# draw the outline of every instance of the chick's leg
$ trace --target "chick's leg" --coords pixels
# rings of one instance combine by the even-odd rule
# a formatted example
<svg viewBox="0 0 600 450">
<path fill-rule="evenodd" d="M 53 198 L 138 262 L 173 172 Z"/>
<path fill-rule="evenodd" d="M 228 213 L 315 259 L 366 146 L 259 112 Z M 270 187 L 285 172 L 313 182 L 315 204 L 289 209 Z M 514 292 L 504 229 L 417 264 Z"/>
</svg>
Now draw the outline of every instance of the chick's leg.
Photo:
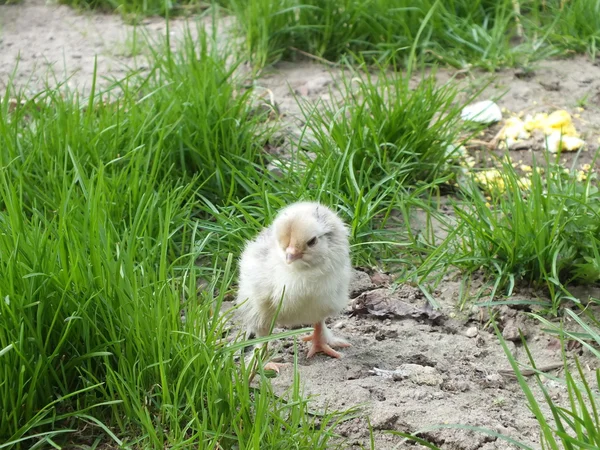
<svg viewBox="0 0 600 450">
<path fill-rule="evenodd" d="M 323 320 L 315 324 L 313 334 L 302 338 L 305 341 L 312 341 L 312 345 L 307 356 L 309 358 L 313 356 L 318 352 L 322 352 L 332 357 L 339 358 L 343 355 L 336 351 L 331 347 L 348 347 L 351 345 L 342 339 L 334 337 L 330 330 L 326 326 Z"/>
</svg>

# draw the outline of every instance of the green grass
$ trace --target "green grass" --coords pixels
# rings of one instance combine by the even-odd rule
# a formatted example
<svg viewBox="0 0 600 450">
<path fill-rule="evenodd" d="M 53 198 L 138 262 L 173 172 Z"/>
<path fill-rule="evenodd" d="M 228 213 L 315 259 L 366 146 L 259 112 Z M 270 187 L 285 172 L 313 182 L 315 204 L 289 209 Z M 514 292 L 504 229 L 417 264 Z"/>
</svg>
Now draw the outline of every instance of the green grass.
<svg viewBox="0 0 600 450">
<path fill-rule="evenodd" d="M 507 288 L 506 295 L 511 296 L 515 284 L 525 284 L 545 288 L 553 301 L 552 310 L 556 314 L 563 299 L 571 298 L 567 288 L 572 284 L 594 283 L 600 280 L 600 193 L 593 175 L 584 182 L 578 181 L 576 171 L 568 171 L 548 158 L 543 165 L 535 167 L 529 179 L 519 175 L 511 163 L 503 159 L 499 172 L 500 176 L 491 192 L 490 202 L 474 182 L 463 187 L 464 201 L 455 205 L 457 223 L 455 236 L 446 242 L 454 256 L 453 264 L 469 273 L 482 269 L 494 283 L 491 298 L 502 289 Z"/>
<path fill-rule="evenodd" d="M 531 22 L 532 29 L 540 25 L 551 24 L 548 30 L 548 40 L 558 49 L 564 52 L 571 53 L 576 52 L 589 54 L 593 59 L 597 56 L 600 39 L 600 0 L 581 0 L 575 1 L 553 0 L 545 2 L 533 9 L 527 17 Z"/>
<path fill-rule="evenodd" d="M 218 307 L 235 289 L 235 261 L 245 241 L 271 221 L 281 207 L 299 199 L 319 200 L 335 208 L 350 226 L 354 264 L 383 266 L 426 289 L 426 283 L 458 267 L 466 280 L 474 272 L 483 270 L 492 288 L 491 300 L 511 295 L 519 283 L 542 287 L 551 296 L 550 313 L 580 319 L 568 307 L 571 285 L 599 282 L 600 276 L 600 193 L 593 177 L 584 182 L 547 159 L 526 188 L 511 163 L 501 165 L 502 189 L 488 195 L 460 171 L 452 151 L 469 133 L 460 120 L 459 85 L 436 86 L 433 75 L 414 80 L 420 62 L 440 61 L 459 67 L 477 65 L 491 69 L 504 65 L 525 64 L 556 49 L 594 52 L 595 34 L 576 24 L 590 11 L 580 1 L 523 4 L 525 39 L 517 46 L 510 40 L 515 22 L 511 2 L 406 2 L 359 1 L 297 3 L 290 0 L 245 2 L 229 1 L 226 6 L 248 18 L 242 25 L 253 62 L 260 67 L 282 59 L 294 59 L 297 49 L 343 64 L 346 74 L 338 83 L 342 98 L 315 105 L 300 102 L 305 128 L 286 159 L 273 157 L 264 150 L 279 125 L 261 108 L 238 68 L 244 61 L 203 34 L 197 42 L 187 35 L 176 51 L 169 51 L 169 41 L 143 43 L 150 70 L 147 75 L 132 73 L 104 91 L 94 90 L 88 100 L 66 90 L 47 89 L 31 99 L 7 89 L 0 107 L 0 443 L 0 448 L 40 448 L 68 443 L 94 449 L 101 443 L 137 448 L 331 448 L 340 442 L 333 439 L 337 413 L 314 414 L 300 391 L 297 371 L 291 391 L 281 399 L 261 375 L 258 387 L 248 385 L 252 370 L 236 360 L 240 347 Z M 570 408 L 553 408 L 555 425 L 536 414 L 550 449 L 562 444 L 597 443 L 597 401 L 592 386 L 577 379 L 578 367 L 565 378 L 570 395 Z M 565 339 L 598 342 L 598 321 L 592 317 L 579 334 L 553 329 Z M 120 10 L 167 13 L 160 4 L 118 4 Z M 448 218 L 438 205 L 441 191 L 453 193 L 454 216 Z M 417 209 L 428 218 L 423 228 L 410 227 Z M 14 96 L 25 103 L 10 113 L 8 100 Z M 269 172 L 268 164 L 278 165 L 282 173 Z M 408 66 L 408 74 L 386 69 Z M 533 411 L 537 407 L 522 384 Z M 571 41 L 561 40 L 560 35 L 571 32 Z M 460 182 L 452 191 L 446 183 Z"/>
<path fill-rule="evenodd" d="M 326 448 L 331 433 L 328 414 L 321 418 L 317 428 L 296 383 L 285 400 L 275 396 L 266 382 L 255 388 L 248 385 L 249 370 L 235 362 L 235 347 L 222 340 L 230 326 L 216 313 L 235 276 L 234 255 L 221 255 L 227 264 L 212 266 L 206 231 L 199 226 L 198 216 L 209 201 L 221 204 L 248 191 L 243 179 L 257 167 L 265 138 L 264 117 L 252 113 L 247 94 L 241 93 L 230 69 L 203 40 L 197 59 L 197 44 L 188 39 L 178 53 L 155 51 L 151 74 L 144 79 L 133 76 L 117 84 L 119 97 L 100 91 L 84 102 L 75 94 L 48 89 L 10 114 L 6 101 L 0 114 L 0 380 L 0 440 L 3 448 L 38 448 L 68 442 L 92 449 L 102 442 L 141 448 L 216 448 Z M 199 293 L 199 278 L 210 279 L 208 287 Z M 208 261 L 207 265 L 196 265 L 200 258 Z"/>
<path fill-rule="evenodd" d="M 401 0 L 385 1 L 377 0 L 259 0 L 252 2 L 228 0 L 219 2 L 235 14 L 251 60 L 260 68 L 282 59 L 290 61 L 307 54 L 333 62 L 356 57 L 379 63 L 392 59 L 396 64 L 408 65 L 414 55 L 422 63 L 443 63 L 459 68 L 481 67 L 487 70 L 494 70 L 503 66 L 517 66 L 528 67 L 539 59 L 566 52 L 586 52 L 595 57 L 599 29 L 598 22 L 600 2 L 592 0 L 522 2 L 518 15 L 511 0 L 492 1 L 480 0 L 476 1 L 454 0 L 449 2 Z"/>
<path fill-rule="evenodd" d="M 537 60 L 554 55 L 578 52 L 595 56 L 600 35 L 600 0 L 544 0 L 520 1 L 520 12 L 515 11 L 513 0 L 455 0 L 449 1 L 381 0 L 212 0 L 61 0 L 74 7 L 119 11 L 131 18 L 157 14 L 167 16 L 198 12 L 217 5 L 238 17 L 233 29 L 243 37 L 248 56 L 258 70 L 280 60 L 294 60 L 307 54 L 336 63 L 348 58 L 380 63 L 392 61 L 398 65 L 406 65 L 415 57 L 422 63 L 440 63 L 460 68 L 480 67 L 490 71 L 505 66 L 531 67 Z"/>
<path fill-rule="evenodd" d="M 349 168 L 338 190 L 348 194 L 354 191 L 360 191 L 360 187 L 376 184 L 376 180 L 381 182 L 387 177 L 390 181 L 381 184 L 412 187 L 437 181 L 452 173 L 452 152 L 448 150 L 449 144 L 460 140 L 460 134 L 465 128 L 459 117 L 460 109 L 457 98 L 458 89 L 455 85 L 436 86 L 435 75 L 422 76 L 417 86 L 411 86 L 409 76 L 397 73 L 391 74 L 383 68 L 374 72 L 348 69 L 352 72 L 343 77 L 337 88 L 349 94 L 342 101 L 330 100 L 314 106 L 307 103 L 303 108 L 308 130 L 314 138 L 314 142 L 300 143 L 305 149 L 327 159 L 346 159 Z M 360 194 L 354 200 L 359 201 Z"/>
<path fill-rule="evenodd" d="M 485 0 L 473 2 L 455 0 L 451 2 L 398 0 L 389 1 L 373 0 L 346 0 L 341 2 L 330 0 L 261 0 L 254 2 L 227 0 L 227 4 L 237 17 L 253 60 L 260 67 L 282 59 L 294 59 L 298 54 L 296 49 L 335 62 L 346 56 L 359 54 L 364 58 L 381 62 L 392 59 L 399 63 L 406 63 L 412 47 L 416 45 L 418 59 L 428 62 L 442 62 L 461 67 L 472 63 L 490 68 L 506 64 L 512 65 L 520 57 L 525 57 L 527 46 L 514 46 L 510 43 L 514 21 L 511 1 L 490 2 Z"/>
</svg>

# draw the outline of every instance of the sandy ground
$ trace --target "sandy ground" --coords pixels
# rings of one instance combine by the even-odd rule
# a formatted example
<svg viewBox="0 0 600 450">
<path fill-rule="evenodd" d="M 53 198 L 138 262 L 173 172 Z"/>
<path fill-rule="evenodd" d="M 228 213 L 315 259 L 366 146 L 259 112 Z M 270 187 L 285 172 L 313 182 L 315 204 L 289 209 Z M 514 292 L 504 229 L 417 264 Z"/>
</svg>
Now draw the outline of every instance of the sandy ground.
<svg viewBox="0 0 600 450">
<path fill-rule="evenodd" d="M 144 33 L 154 39 L 166 36 L 167 25 L 161 18 L 147 18 L 138 26 L 127 25 L 118 15 L 113 15 L 77 12 L 66 6 L 40 0 L 25 0 L 20 4 L 0 5 L 0 89 L 3 93 L 11 78 L 15 87 L 29 93 L 36 93 L 47 85 L 53 87 L 63 82 L 70 88 L 85 92 L 91 86 L 95 61 L 97 61 L 98 87 L 106 87 L 115 79 L 121 78 L 132 68 L 143 68 Z M 182 20 L 171 21 L 169 32 L 176 39 L 182 36 L 185 24 Z"/>
<path fill-rule="evenodd" d="M 489 311 L 474 308 L 464 313 L 455 310 L 458 282 L 447 278 L 433 295 L 442 306 L 439 312 L 431 311 L 421 291 L 409 286 L 391 287 L 387 277 L 375 272 L 356 271 L 352 299 L 347 311 L 331 321 L 333 330 L 353 343 L 340 361 L 320 356 L 307 361 L 303 350 L 299 360 L 304 392 L 314 396 L 314 407 L 348 408 L 362 403 L 375 432 L 376 449 L 415 448 L 384 430 L 415 431 L 434 424 L 458 423 L 489 428 L 539 447 L 536 423 L 515 380 L 508 373 L 509 364 L 488 323 Z M 13 73 L 15 86 L 31 93 L 68 78 L 67 86 L 84 91 L 90 85 L 96 56 L 101 85 L 113 77 L 123 76 L 128 67 L 140 67 L 132 45 L 134 29 L 116 16 L 78 13 L 67 7 L 47 4 L 42 0 L 25 0 L 20 5 L 0 6 L 0 90 L 4 91 Z M 544 61 L 528 74 L 515 70 L 504 70 L 495 74 L 467 74 L 465 96 L 483 82 L 493 80 L 480 98 L 496 98 L 500 106 L 510 111 L 533 113 L 565 109 L 574 115 L 575 125 L 592 150 L 600 144 L 600 67 L 581 56 L 568 61 Z M 308 61 L 300 63 L 282 63 L 265 73 L 256 83 L 273 97 L 292 132 L 297 125 L 299 110 L 293 95 L 312 102 L 328 98 L 332 82 L 340 74 L 327 67 Z M 516 329 L 523 329 L 539 367 L 560 362 L 559 346 L 522 312 L 503 306 L 496 311 L 513 354 L 521 361 L 527 360 L 523 347 L 517 340 Z M 445 449 L 510 449 L 503 441 L 477 433 L 460 430 L 440 430 L 425 435 Z M 365 416 L 341 424 L 339 431 L 348 441 L 349 449 L 368 444 L 368 428 Z M 271 382 L 279 392 L 284 392 L 292 382 L 292 367 L 284 367 L 280 376 Z M 148 19 L 142 25 L 143 30 L 163 36 L 167 28 L 161 19 Z M 513 160 L 528 163 L 540 151 L 526 149 L 511 152 Z M 570 354 L 582 356 L 587 371 L 593 371 L 599 363 L 582 350 L 575 347 Z M 550 392 L 556 399 L 566 399 L 566 391 L 559 383 L 545 381 Z M 292 362 L 292 341 L 283 341 L 280 353 L 284 362 Z M 170 27 L 174 37 L 182 35 L 183 21 L 176 21 Z M 590 162 L 592 151 L 582 153 L 577 165 Z M 442 71 L 437 75 L 441 83 L 448 81 L 453 72 Z M 485 160 L 485 150 L 472 149 L 473 154 Z M 491 127 L 487 140 L 498 130 Z M 599 297 L 598 288 L 592 288 L 592 295 Z M 574 154 L 563 157 L 569 164 Z M 55 75 L 48 77 L 49 68 Z M 561 368 L 550 373 L 560 374 Z"/>
<path fill-rule="evenodd" d="M 386 278 L 377 272 L 356 271 L 352 291 L 353 297 L 346 312 L 330 321 L 330 325 L 336 334 L 350 341 L 353 347 L 343 350 L 343 357 L 340 361 L 321 355 L 306 359 L 307 344 L 300 344 L 299 365 L 305 394 L 314 395 L 312 407 L 342 409 L 361 404 L 365 415 L 341 424 L 338 430 L 347 440 L 348 448 L 368 448 L 370 438 L 366 415 L 373 429 L 377 449 L 415 448 L 400 437 L 389 434 L 386 430 L 413 432 L 438 424 L 462 424 L 481 427 L 515 438 L 535 448 L 540 448 L 537 424 L 514 377 L 508 361 L 489 323 L 489 309 L 474 307 L 463 314 L 455 309 L 458 283 L 448 279 L 432 294 L 441 305 L 440 312 L 431 310 L 422 292 L 417 288 L 409 286 L 387 286 Z M 529 349 L 535 357 L 537 367 L 550 367 L 561 363 L 559 340 L 540 332 L 540 327 L 523 312 L 505 306 L 494 309 L 510 351 L 525 367 L 529 367 L 526 352 L 518 337 L 518 329 L 526 336 Z M 515 448 L 500 439 L 466 430 L 444 429 L 421 434 L 442 448 L 462 450 Z M 284 393 L 293 381 L 293 341 L 289 339 L 283 342 L 276 355 L 290 366 L 284 366 L 279 377 L 271 381 L 279 393 Z M 544 383 L 555 401 L 567 401 L 567 394 L 563 385 L 546 379 Z M 598 367 L 598 360 L 576 347 L 570 355 L 580 357 L 589 371 Z M 547 371 L 552 375 L 560 376 L 564 370 L 560 368 Z M 537 397 L 542 400 L 533 380 L 529 380 Z"/>
</svg>

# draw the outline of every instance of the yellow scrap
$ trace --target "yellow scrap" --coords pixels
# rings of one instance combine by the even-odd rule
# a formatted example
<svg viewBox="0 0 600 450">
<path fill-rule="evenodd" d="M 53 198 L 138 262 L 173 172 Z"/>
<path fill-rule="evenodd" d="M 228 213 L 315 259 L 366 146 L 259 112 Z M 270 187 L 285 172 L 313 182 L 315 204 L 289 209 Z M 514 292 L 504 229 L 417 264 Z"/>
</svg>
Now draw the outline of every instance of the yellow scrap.
<svg viewBox="0 0 600 450">
<path fill-rule="evenodd" d="M 557 110 L 550 114 L 542 113 L 538 113 L 533 116 L 529 115 L 523 120 L 518 117 L 512 117 L 507 119 L 499 137 L 509 146 L 519 141 L 530 138 L 532 132 L 538 130 L 542 132 L 546 137 L 548 148 L 551 152 L 555 152 L 562 148 L 565 151 L 576 151 L 584 145 L 584 141 L 580 139 L 576 129 L 572 121 L 571 115 L 565 110 Z"/>
</svg>

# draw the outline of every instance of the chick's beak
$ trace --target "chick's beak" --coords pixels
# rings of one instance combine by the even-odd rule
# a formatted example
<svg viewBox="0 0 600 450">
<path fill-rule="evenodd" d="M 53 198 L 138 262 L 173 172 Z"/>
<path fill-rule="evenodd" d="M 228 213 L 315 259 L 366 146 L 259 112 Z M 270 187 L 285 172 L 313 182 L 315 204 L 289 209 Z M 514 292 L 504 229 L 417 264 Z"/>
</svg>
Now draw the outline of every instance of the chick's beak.
<svg viewBox="0 0 600 450">
<path fill-rule="evenodd" d="M 295 248 L 289 247 L 286 250 L 286 263 L 289 264 L 302 257 L 302 253 L 297 251 Z"/>
</svg>

